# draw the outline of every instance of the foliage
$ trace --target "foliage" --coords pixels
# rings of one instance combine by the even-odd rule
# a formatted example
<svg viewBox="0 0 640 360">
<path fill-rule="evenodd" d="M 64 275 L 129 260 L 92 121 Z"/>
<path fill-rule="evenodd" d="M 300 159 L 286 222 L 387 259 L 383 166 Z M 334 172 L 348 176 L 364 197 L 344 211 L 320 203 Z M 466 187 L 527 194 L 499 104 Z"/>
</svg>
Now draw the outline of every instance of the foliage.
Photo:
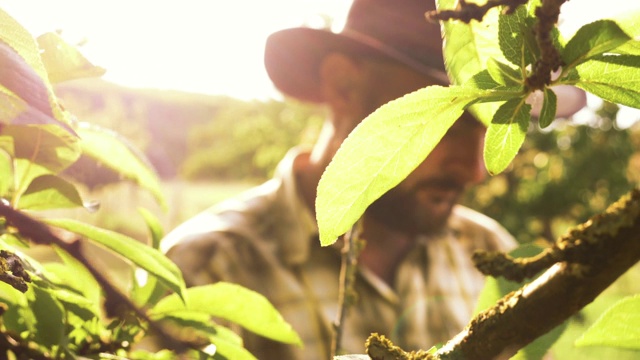
<svg viewBox="0 0 640 360">
<path fill-rule="evenodd" d="M 299 344 L 301 340 L 264 297 L 249 290 L 222 283 L 214 287 L 195 287 L 187 290 L 180 270 L 158 248 L 162 232 L 159 222 L 148 211 L 140 210 L 152 234 L 149 246 L 124 235 L 75 220 L 47 218 L 42 210 L 83 207 L 90 211 L 98 211 L 96 204 L 85 203 L 77 187 L 86 174 L 66 171 L 81 160 L 99 164 L 115 175 L 101 181 L 129 180 L 152 193 L 159 204 L 167 207 L 156 174 L 142 155 L 122 137 L 109 130 L 79 122 L 61 106 L 53 90 L 52 83 L 87 76 L 100 76 L 104 71 L 90 63 L 75 49 L 53 32 L 36 38 L 0 9 L 0 165 L 0 348 L 3 352 L 0 357 L 45 359 L 90 358 L 117 358 L 154 359 L 175 357 L 175 353 L 189 352 L 190 357 L 251 359 L 238 337 L 224 327 L 212 322 L 211 315 L 235 321 L 255 332 L 284 342 Z M 82 250 L 87 243 L 97 244 L 127 261 L 138 275 L 123 289 L 111 283 L 109 275 L 98 271 Z M 58 256 L 59 261 L 40 261 L 24 254 L 34 244 L 51 248 Z M 145 335 L 156 336 L 164 349 L 156 353 L 135 348 Z M 201 305 L 202 298 L 219 304 L 214 310 Z M 242 319 L 237 317 L 238 306 L 247 309 Z M 253 317 L 251 311 L 258 311 L 263 317 Z M 161 300 L 168 292 L 173 294 Z"/>
<path fill-rule="evenodd" d="M 567 85 L 579 87 L 596 96 L 613 103 L 640 108 L 640 48 L 636 39 L 640 32 L 640 24 L 632 16 L 610 20 L 600 20 L 584 26 L 566 41 L 554 26 L 559 8 L 558 3 L 532 0 L 493 2 L 507 5 L 494 7 L 490 1 L 485 7 L 462 3 L 463 11 L 443 12 L 435 17 L 444 20 L 466 18 L 485 19 L 475 22 L 445 21 L 443 25 L 446 40 L 444 51 L 448 74 L 454 84 L 448 87 L 430 86 L 383 105 L 363 121 L 345 141 L 324 173 L 319 185 L 316 209 L 321 244 L 326 246 L 334 243 L 338 237 L 348 231 L 371 203 L 400 182 L 422 162 L 464 110 L 470 111 L 487 126 L 484 153 L 485 165 L 491 174 L 496 175 L 507 169 L 523 146 L 532 122 L 530 96 L 537 91 L 542 91 L 544 102 L 537 123 L 542 129 L 555 124 L 557 98 L 553 90 L 554 86 Z M 542 179 L 547 178 L 548 191 L 554 191 L 554 168 L 532 170 Z M 594 154 L 601 136 L 591 134 L 592 129 L 585 128 L 574 129 L 584 137 L 590 135 Z M 588 165 L 588 159 L 575 148 L 575 165 Z M 454 8 L 454 0 L 440 0 L 438 8 Z M 607 187 L 604 181 L 599 187 L 587 186 L 587 190 L 599 194 Z M 598 182 L 584 173 L 585 181 Z M 560 143 L 547 140 L 553 148 Z M 625 162 L 622 158 L 618 163 L 623 169 Z M 468 15 L 480 9 L 481 14 Z M 512 208 L 501 208 L 504 213 Z"/>
<path fill-rule="evenodd" d="M 338 236 L 346 232 L 372 202 L 399 182 L 421 163 L 456 119 L 468 108 L 488 126 L 485 142 L 485 163 L 490 173 L 497 174 L 505 169 L 522 146 L 529 125 L 531 106 L 526 102 L 529 95 L 535 91 L 526 82 L 533 60 L 539 58 L 540 50 L 524 39 L 519 30 L 510 36 L 501 35 L 499 29 L 507 27 L 511 29 L 527 29 L 533 18 L 534 3 L 518 8 L 514 16 L 492 12 L 497 17 L 493 23 L 500 26 L 483 26 L 480 30 L 459 22 L 445 22 L 444 30 L 456 41 L 447 41 L 444 50 L 448 60 L 466 58 L 460 53 L 474 49 L 468 61 L 448 61 L 448 70 L 456 85 L 445 87 L 433 86 L 422 89 L 386 104 L 366 118 L 343 144 L 325 173 L 318 187 L 317 216 L 322 243 L 326 245 L 334 242 Z M 619 27 L 615 22 L 602 20 L 582 29 L 561 49 L 561 55 L 571 61 L 562 68 L 562 73 L 544 89 L 550 89 L 558 85 L 573 85 L 581 87 L 607 100 L 638 108 L 640 104 L 639 96 L 619 97 L 614 89 L 622 89 L 625 94 L 637 94 L 640 90 L 637 73 L 640 62 L 637 48 L 632 54 L 614 54 L 616 49 L 633 40 L 622 31 L 607 31 Z M 489 58 L 500 62 L 520 74 L 518 82 L 504 84 L 486 69 L 486 62 Z M 600 53 L 574 46 L 577 41 L 591 43 L 590 49 L 600 49 Z M 520 49 L 520 57 L 514 58 L 511 48 Z M 346 179 L 341 175 L 346 171 L 355 174 Z M 482 34 L 493 41 L 484 40 L 479 45 Z"/>
<path fill-rule="evenodd" d="M 314 139 L 323 118 L 319 110 L 311 106 L 293 102 L 261 101 L 248 102 L 226 98 L 224 103 L 220 103 L 214 120 L 205 124 L 193 126 L 189 131 L 187 156 L 182 166 L 181 174 L 184 178 L 192 180 L 201 179 L 250 179 L 263 180 L 269 177 L 287 150 L 301 143 L 308 144 Z"/>
<path fill-rule="evenodd" d="M 601 317 L 581 338 L 576 341 L 576 346 L 607 346 L 618 347 L 636 350 L 640 350 L 640 343 L 637 341 L 640 336 L 639 328 L 636 326 L 640 321 L 640 295 L 635 295 L 621 300 L 603 313 Z"/>
<path fill-rule="evenodd" d="M 566 121 L 556 123 L 556 128 L 551 131 L 531 130 L 519 153 L 507 171 L 492 177 L 482 184 L 469 190 L 464 200 L 465 204 L 500 221 L 521 243 L 553 241 L 565 232 L 568 227 L 585 221 L 594 213 L 600 212 L 626 192 L 637 181 L 627 169 L 634 169 L 628 165 L 638 148 L 632 143 L 632 137 L 638 136 L 637 129 L 620 129 L 613 126 L 612 114 L 602 114 L 597 124 L 576 125 Z"/>
</svg>

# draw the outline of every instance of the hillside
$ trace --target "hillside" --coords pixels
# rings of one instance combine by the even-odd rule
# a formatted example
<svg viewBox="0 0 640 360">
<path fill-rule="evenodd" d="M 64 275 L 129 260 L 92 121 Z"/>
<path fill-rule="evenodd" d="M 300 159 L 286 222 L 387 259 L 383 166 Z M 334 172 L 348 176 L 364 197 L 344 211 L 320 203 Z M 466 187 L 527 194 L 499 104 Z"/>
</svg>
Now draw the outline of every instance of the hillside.
<svg viewBox="0 0 640 360">
<path fill-rule="evenodd" d="M 141 148 L 163 178 L 170 178 L 174 176 L 186 152 L 188 131 L 191 126 L 205 123 L 213 119 L 221 103 L 231 99 L 221 96 L 211 96 L 164 90 L 142 89 L 134 89 L 121 86 L 98 79 L 84 79 L 62 83 L 56 86 L 55 90 L 65 107 L 75 114 L 80 121 L 85 121 L 108 127 L 127 137 L 136 145 Z"/>
</svg>

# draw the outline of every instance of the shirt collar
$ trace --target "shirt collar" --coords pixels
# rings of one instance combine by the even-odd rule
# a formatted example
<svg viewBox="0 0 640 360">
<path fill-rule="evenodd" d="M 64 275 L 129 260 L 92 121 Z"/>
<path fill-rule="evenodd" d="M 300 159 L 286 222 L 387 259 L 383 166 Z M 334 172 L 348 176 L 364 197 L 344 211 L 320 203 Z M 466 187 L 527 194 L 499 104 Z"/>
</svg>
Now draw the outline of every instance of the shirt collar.
<svg viewBox="0 0 640 360">
<path fill-rule="evenodd" d="M 282 244 L 280 252 L 284 262 L 291 265 L 300 264 L 306 261 L 309 256 L 311 241 L 317 241 L 317 236 L 318 230 L 315 218 L 311 211 L 306 205 L 300 195 L 300 191 L 296 180 L 295 171 L 296 166 L 308 160 L 310 154 L 309 149 L 302 147 L 295 147 L 287 153 L 276 169 L 274 176 L 280 183 L 280 188 L 278 191 L 278 198 L 282 203 L 286 219 L 282 231 L 281 238 Z"/>
</svg>

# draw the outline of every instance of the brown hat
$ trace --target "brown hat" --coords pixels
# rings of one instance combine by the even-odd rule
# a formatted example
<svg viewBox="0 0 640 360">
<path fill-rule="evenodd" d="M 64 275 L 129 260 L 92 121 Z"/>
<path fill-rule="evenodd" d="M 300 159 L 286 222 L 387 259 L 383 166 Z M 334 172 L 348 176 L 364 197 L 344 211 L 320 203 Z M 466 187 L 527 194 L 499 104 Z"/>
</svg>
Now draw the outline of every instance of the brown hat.
<svg viewBox="0 0 640 360">
<path fill-rule="evenodd" d="M 282 30 L 270 35 L 266 42 L 265 57 L 266 70 L 276 87 L 285 94 L 305 101 L 322 102 L 323 98 L 319 90 L 318 72 L 321 60 L 327 54 L 335 51 L 348 53 L 387 57 L 406 65 L 444 85 L 449 83 L 445 70 L 442 51 L 442 37 L 439 24 L 426 21 L 425 12 L 436 9 L 434 0 L 354 0 L 342 31 L 335 33 L 328 30 L 301 27 Z"/>
</svg>

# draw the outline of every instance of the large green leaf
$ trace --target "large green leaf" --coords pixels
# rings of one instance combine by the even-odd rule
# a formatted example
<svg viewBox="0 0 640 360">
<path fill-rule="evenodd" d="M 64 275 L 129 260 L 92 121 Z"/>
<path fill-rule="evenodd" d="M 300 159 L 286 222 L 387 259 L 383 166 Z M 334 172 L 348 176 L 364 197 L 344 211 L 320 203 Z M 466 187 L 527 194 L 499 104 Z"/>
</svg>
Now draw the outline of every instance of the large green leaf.
<svg viewBox="0 0 640 360">
<path fill-rule="evenodd" d="M 585 90 L 601 98 L 611 102 L 636 108 L 640 108 L 640 56 L 624 55 L 603 55 L 579 65 L 571 72 L 567 78 L 568 81 Z"/>
<path fill-rule="evenodd" d="M 161 189 L 159 180 L 154 168 L 143 153 L 130 143 L 127 139 L 115 132 L 92 124 L 84 123 L 80 123 L 77 130 L 81 140 L 80 144 L 83 152 L 82 156 L 89 159 L 116 174 L 113 180 L 118 181 L 125 179 L 133 181 L 140 186 L 150 191 L 154 196 L 160 205 L 165 209 L 167 208 L 167 203 Z M 74 176 L 72 172 L 70 175 Z"/>
<path fill-rule="evenodd" d="M 83 202 L 75 186 L 67 181 L 55 175 L 43 175 L 34 179 L 26 190 L 19 199 L 17 208 L 25 210 L 40 210 L 55 209 L 79 207 L 83 206 Z"/>
<path fill-rule="evenodd" d="M 431 86 L 412 93 L 384 105 L 371 114 L 360 123 L 345 140 L 324 173 L 319 183 L 316 204 L 316 212 L 322 246 L 331 245 L 356 222 L 370 204 L 406 177 L 425 159 L 451 126 L 460 116 L 467 105 L 493 93 L 489 91 L 451 86 L 447 88 L 438 86 Z"/>
<path fill-rule="evenodd" d="M 487 169 L 491 174 L 497 174 L 503 171 L 511 162 L 518 152 L 524 141 L 527 132 L 530 119 L 531 106 L 525 103 L 525 98 L 515 98 L 504 103 L 495 114 L 492 124 L 489 127 L 485 137 L 484 158 Z"/>
<path fill-rule="evenodd" d="M 182 297 L 186 287 L 180 271 L 176 265 L 161 252 L 127 236 L 111 231 L 99 228 L 82 222 L 70 219 L 47 219 L 43 221 L 50 225 L 64 229 L 83 236 L 111 250 L 157 277 L 162 283 Z"/>
<path fill-rule="evenodd" d="M 631 39 L 614 21 L 606 20 L 601 20 L 582 26 L 566 45 L 561 55 L 565 63 L 569 67 L 573 67 L 588 60 L 618 47 L 625 43 Z"/>
<path fill-rule="evenodd" d="M 640 326 L 640 295 L 634 295 L 621 300 L 608 309 L 575 343 L 576 346 L 607 346 L 623 348 L 635 350 L 640 350 Z"/>
<path fill-rule="evenodd" d="M 187 289 L 187 302 L 186 306 L 174 293 L 163 299 L 149 312 L 153 318 L 158 319 L 176 314 L 183 314 L 186 312 L 201 313 L 220 318 L 236 323 L 255 333 L 274 340 L 291 344 L 301 344 L 301 340 L 297 334 L 265 297 L 258 293 L 235 284 L 219 282 L 214 284 L 194 287 Z"/>
</svg>

